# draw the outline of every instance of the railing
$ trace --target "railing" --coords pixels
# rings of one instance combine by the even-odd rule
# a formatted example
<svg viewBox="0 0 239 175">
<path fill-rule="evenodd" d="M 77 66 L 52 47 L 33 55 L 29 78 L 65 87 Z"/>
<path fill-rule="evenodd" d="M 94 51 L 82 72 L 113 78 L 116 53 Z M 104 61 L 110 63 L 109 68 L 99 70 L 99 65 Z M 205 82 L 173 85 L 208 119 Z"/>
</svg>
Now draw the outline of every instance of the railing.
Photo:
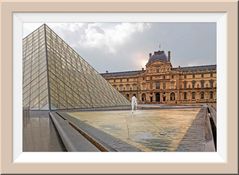
<svg viewBox="0 0 239 175">
<path fill-rule="evenodd" d="M 206 115 L 206 120 L 209 125 L 208 127 L 209 127 L 211 135 L 212 135 L 213 142 L 214 144 L 215 150 L 217 150 L 217 127 L 216 112 L 215 108 L 213 108 L 213 105 L 209 104 L 206 105 L 207 110 Z"/>
</svg>

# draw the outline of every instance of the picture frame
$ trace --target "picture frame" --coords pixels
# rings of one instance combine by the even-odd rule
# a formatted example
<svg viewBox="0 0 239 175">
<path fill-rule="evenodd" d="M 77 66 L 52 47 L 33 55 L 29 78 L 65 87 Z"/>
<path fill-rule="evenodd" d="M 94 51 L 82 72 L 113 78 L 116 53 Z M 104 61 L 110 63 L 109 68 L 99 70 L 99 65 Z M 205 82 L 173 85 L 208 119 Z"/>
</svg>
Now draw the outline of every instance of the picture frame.
<svg viewBox="0 0 239 175">
<path fill-rule="evenodd" d="M 175 174 L 180 173 L 236 173 L 238 170 L 238 157 L 237 159 L 238 147 L 237 133 L 238 127 L 237 108 L 238 98 L 237 100 L 238 91 L 237 72 L 238 68 L 237 59 L 238 55 L 237 50 L 237 35 L 238 5 L 236 1 L 177 1 L 163 1 L 157 0 L 148 2 L 144 0 L 132 1 L 129 2 L 125 1 L 116 2 L 112 1 L 103 1 L 101 0 L 96 2 L 92 0 L 85 2 L 80 0 L 68 2 L 65 0 L 36 2 L 30 1 L 7 1 L 1 2 L 1 62 L 1 148 L 0 152 L 1 158 L 1 173 L 80 173 L 140 173 L 171 173 Z M 13 122 L 14 106 L 15 97 L 13 93 L 13 71 L 18 68 L 13 66 L 13 59 L 14 55 L 13 51 L 14 39 L 14 13 L 31 13 L 84 13 L 96 12 L 113 13 L 178 13 L 225 13 L 227 20 L 227 28 L 226 32 L 227 39 L 226 43 L 227 55 L 227 70 L 226 75 L 227 91 L 226 106 L 222 107 L 227 109 L 227 117 L 226 126 L 227 132 L 226 139 L 226 161 L 222 161 L 217 163 L 200 163 L 183 161 L 180 163 L 156 162 L 139 163 L 135 162 L 127 163 L 128 162 L 112 163 L 88 163 L 90 162 L 72 163 L 67 162 L 63 163 L 50 162 L 52 163 L 43 162 L 39 163 L 19 162 L 14 157 L 14 141 L 22 138 L 14 138 L 14 131 L 19 126 Z M 40 157 L 49 156 L 44 153 L 36 153 Z"/>
</svg>

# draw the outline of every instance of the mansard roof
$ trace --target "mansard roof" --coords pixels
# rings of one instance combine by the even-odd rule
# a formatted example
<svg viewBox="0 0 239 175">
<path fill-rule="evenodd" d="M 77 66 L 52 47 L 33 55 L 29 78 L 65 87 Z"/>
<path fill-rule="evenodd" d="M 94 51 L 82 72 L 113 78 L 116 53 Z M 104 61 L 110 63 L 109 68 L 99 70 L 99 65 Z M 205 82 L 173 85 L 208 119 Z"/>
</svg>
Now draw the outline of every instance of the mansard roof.
<svg viewBox="0 0 239 175">
<path fill-rule="evenodd" d="M 205 71 L 209 71 L 216 70 L 216 65 L 203 65 L 201 66 L 197 66 L 183 67 L 172 68 L 172 70 L 186 72 L 190 72 Z"/>
<path fill-rule="evenodd" d="M 137 70 L 135 71 L 129 71 L 119 72 L 105 73 L 101 73 L 102 76 L 106 78 L 109 77 L 116 77 L 114 76 L 119 77 L 124 77 L 125 75 L 125 77 L 129 76 L 133 76 L 138 75 L 145 72 L 145 70 Z"/>
<path fill-rule="evenodd" d="M 216 72 L 216 65 L 204 65 L 202 66 L 198 66 L 182 67 L 172 68 L 173 71 L 190 72 L 194 72 L 207 71 L 213 71 L 215 70 Z M 137 70 L 135 71 L 129 71 L 119 72 L 105 73 L 101 73 L 101 74 L 104 78 L 113 77 L 124 77 L 133 76 L 137 76 L 145 72 L 145 70 Z"/>
<path fill-rule="evenodd" d="M 156 51 L 152 56 L 150 53 L 150 57 L 147 64 L 148 65 L 152 63 L 157 61 L 166 62 L 168 61 L 168 58 L 164 52 L 165 51 Z"/>
</svg>

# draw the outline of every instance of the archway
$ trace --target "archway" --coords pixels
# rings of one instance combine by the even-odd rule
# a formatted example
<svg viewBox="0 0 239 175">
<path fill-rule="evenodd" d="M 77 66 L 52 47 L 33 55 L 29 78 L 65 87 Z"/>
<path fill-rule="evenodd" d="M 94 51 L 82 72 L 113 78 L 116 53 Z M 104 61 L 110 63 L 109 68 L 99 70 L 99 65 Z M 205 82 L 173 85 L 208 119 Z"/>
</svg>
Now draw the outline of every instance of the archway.
<svg viewBox="0 0 239 175">
<path fill-rule="evenodd" d="M 175 101 L 175 93 L 173 91 L 170 95 L 170 99 L 171 101 Z"/>
<path fill-rule="evenodd" d="M 156 102 L 160 102 L 160 93 L 156 93 L 155 96 Z"/>
<path fill-rule="evenodd" d="M 142 95 L 141 101 L 142 99 L 142 102 L 145 102 L 146 100 L 146 94 L 144 92 Z"/>
</svg>

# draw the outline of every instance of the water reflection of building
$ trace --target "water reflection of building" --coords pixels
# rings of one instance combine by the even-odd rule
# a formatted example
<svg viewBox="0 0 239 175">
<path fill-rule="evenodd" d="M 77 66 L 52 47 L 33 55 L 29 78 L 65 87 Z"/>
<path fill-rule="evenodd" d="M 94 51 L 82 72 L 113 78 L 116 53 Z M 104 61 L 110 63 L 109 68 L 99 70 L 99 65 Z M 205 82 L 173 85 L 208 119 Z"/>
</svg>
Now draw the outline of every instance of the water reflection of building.
<svg viewBox="0 0 239 175">
<path fill-rule="evenodd" d="M 142 69 L 142 70 L 122 72 L 116 72 L 110 73 L 108 72 L 101 74 L 108 82 L 119 91 L 127 98 L 129 99 L 135 94 L 141 103 L 163 103 L 167 104 L 184 103 L 194 103 L 201 102 L 203 103 L 216 102 L 216 65 L 209 65 L 186 67 L 178 67 L 176 68 L 172 67 L 171 61 L 170 50 L 167 55 L 162 51 L 157 51 L 153 54 L 149 53 L 149 59 L 146 65 L 146 70 Z"/>
</svg>

